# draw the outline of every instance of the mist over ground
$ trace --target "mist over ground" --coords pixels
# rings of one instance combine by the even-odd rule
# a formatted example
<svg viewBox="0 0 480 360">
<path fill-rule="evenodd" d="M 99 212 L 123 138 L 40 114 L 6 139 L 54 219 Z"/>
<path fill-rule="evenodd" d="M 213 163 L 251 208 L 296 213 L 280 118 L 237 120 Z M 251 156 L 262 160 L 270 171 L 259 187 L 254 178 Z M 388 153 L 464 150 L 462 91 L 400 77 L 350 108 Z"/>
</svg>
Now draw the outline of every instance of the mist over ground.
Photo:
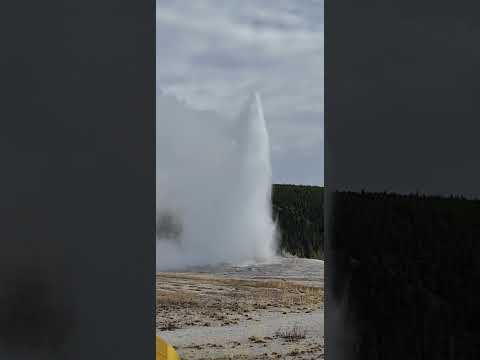
<svg viewBox="0 0 480 360">
<path fill-rule="evenodd" d="M 168 270 L 187 266 L 212 264 L 224 262 L 238 263 L 271 258 L 274 254 L 275 227 L 271 217 L 271 180 L 270 147 L 267 129 L 265 124 L 260 97 L 256 95 L 249 96 L 237 118 L 229 118 L 210 111 L 195 110 L 171 95 L 157 94 L 157 100 L 156 161 L 157 175 L 157 270 Z"/>
</svg>

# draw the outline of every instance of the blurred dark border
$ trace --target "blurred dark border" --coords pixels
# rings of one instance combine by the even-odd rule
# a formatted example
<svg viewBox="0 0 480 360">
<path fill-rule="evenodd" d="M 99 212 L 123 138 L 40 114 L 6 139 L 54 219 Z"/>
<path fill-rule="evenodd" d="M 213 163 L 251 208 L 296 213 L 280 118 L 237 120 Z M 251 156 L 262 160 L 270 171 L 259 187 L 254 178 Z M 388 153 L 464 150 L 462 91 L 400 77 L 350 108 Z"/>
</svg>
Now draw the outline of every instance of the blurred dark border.
<svg viewBox="0 0 480 360">
<path fill-rule="evenodd" d="M 4 2 L 0 5 L 1 54 L 0 159 L 1 168 L 0 221 L 0 358 L 14 359 L 153 359 L 155 352 L 154 336 L 155 208 L 155 1 L 88 1 Z"/>
<path fill-rule="evenodd" d="M 449 211 L 458 211 L 457 205 L 480 197 L 480 107 L 478 87 L 480 55 L 480 24 L 476 19 L 480 4 L 471 0 L 454 3 L 445 1 L 373 0 L 358 2 L 351 0 L 326 0 L 325 5 L 325 119 L 326 249 L 327 260 L 326 273 L 326 354 L 328 359 L 408 359 L 475 359 L 480 357 L 480 334 L 477 327 L 464 321 L 467 317 L 478 318 L 478 313 L 470 303 L 480 295 L 471 285 L 478 276 L 478 247 L 465 240 L 474 234 L 461 229 L 479 229 L 476 217 L 470 214 L 466 224 L 459 218 L 447 220 L 426 205 L 420 221 L 406 221 L 405 226 L 410 226 L 418 233 L 428 232 L 429 221 L 451 224 L 450 234 L 457 233 L 462 235 L 447 241 L 451 244 L 458 240 L 458 249 L 448 254 L 430 238 L 423 249 L 408 254 L 387 250 L 393 246 L 402 247 L 403 242 L 389 233 L 393 223 L 383 222 L 384 231 L 373 240 L 369 237 L 374 226 L 351 214 L 361 214 L 361 202 L 338 201 L 338 191 L 350 191 L 367 200 L 370 193 L 419 194 L 419 205 L 423 196 L 460 196 L 466 198 L 460 202 L 445 202 Z M 371 218 L 382 218 L 385 194 L 373 201 L 380 207 L 371 211 Z M 443 299 L 440 289 L 450 282 L 456 292 Z M 406 264 L 415 271 L 409 273 L 392 264 Z M 449 254 L 450 263 L 440 272 L 433 271 L 444 266 L 441 262 Z M 429 262 L 422 265 L 417 255 L 428 256 Z M 396 291 L 411 290 L 410 294 L 403 292 L 394 296 Z"/>
</svg>

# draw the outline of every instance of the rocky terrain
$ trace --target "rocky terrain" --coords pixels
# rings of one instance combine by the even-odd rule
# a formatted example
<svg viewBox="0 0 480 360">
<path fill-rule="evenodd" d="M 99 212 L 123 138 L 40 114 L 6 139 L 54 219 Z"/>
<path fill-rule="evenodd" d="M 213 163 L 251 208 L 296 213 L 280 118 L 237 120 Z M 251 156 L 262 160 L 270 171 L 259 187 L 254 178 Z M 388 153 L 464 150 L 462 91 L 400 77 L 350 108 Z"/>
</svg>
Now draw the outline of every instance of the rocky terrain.
<svg viewBox="0 0 480 360">
<path fill-rule="evenodd" d="M 240 266 L 224 265 L 191 268 L 176 272 L 165 272 L 157 273 L 156 280 L 156 333 L 175 347 L 183 360 L 212 359 L 321 359 L 324 355 L 324 316 L 323 312 L 324 298 L 323 275 L 324 263 L 320 260 L 286 257 L 263 263 L 247 264 Z"/>
</svg>

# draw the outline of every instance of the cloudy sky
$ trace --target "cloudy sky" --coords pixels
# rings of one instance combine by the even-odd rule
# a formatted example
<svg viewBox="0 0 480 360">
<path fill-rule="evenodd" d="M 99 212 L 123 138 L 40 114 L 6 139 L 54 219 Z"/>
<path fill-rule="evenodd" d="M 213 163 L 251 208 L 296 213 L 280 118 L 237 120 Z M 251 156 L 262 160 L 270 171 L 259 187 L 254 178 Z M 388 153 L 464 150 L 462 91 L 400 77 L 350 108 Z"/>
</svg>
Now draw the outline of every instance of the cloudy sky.
<svg viewBox="0 0 480 360">
<path fill-rule="evenodd" d="M 323 1 L 309 0 L 286 1 L 280 0 L 235 1 L 215 0 L 189 1 L 179 0 L 157 0 L 157 91 L 173 95 L 195 109 L 210 109 L 227 116 L 235 116 L 251 90 L 259 90 L 263 99 L 264 112 L 271 139 L 274 182 L 323 185 L 323 126 L 324 122 L 323 19 Z"/>
</svg>

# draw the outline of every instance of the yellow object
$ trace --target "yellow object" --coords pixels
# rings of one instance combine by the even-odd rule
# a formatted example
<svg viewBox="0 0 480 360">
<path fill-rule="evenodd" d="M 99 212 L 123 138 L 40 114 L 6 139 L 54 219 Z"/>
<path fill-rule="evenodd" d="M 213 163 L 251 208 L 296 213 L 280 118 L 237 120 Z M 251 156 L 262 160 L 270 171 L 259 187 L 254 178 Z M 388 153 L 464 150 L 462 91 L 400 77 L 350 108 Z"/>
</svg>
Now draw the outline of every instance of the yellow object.
<svg viewBox="0 0 480 360">
<path fill-rule="evenodd" d="M 166 342 L 164 340 L 157 336 L 156 339 L 156 360 L 180 360 L 180 359 L 173 347 Z"/>
</svg>

